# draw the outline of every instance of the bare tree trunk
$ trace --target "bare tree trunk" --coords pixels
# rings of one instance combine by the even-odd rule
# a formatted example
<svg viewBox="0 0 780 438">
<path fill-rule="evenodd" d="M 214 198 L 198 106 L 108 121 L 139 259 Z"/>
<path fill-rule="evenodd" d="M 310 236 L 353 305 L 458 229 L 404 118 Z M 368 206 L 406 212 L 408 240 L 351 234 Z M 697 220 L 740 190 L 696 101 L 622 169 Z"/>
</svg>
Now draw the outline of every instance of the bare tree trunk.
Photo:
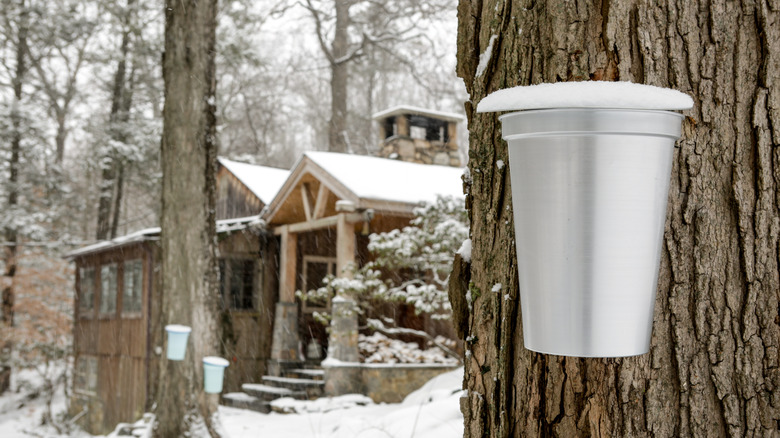
<svg viewBox="0 0 780 438">
<path fill-rule="evenodd" d="M 121 205 L 122 205 L 124 186 L 125 168 L 122 163 L 116 163 L 117 167 L 116 186 L 113 207 L 113 216 L 111 222 L 110 238 L 112 239 L 117 237 L 118 226 L 120 219 Z"/>
<path fill-rule="evenodd" d="M 215 245 L 215 172 L 216 168 L 215 55 L 216 0 L 168 0 L 166 6 L 166 31 L 163 70 L 166 97 L 163 112 L 162 160 L 163 176 L 162 213 L 162 325 L 177 323 L 192 327 L 187 358 L 181 362 L 161 360 L 157 404 L 157 423 L 155 437 L 189 436 L 205 426 L 211 436 L 219 436 L 216 425 L 218 395 L 206 395 L 203 390 L 202 357 L 219 352 L 219 339 L 217 277 Z"/>
<path fill-rule="evenodd" d="M 462 322 L 468 350 L 464 383 L 469 395 L 462 400 L 466 437 L 598 436 L 673 437 L 767 437 L 780 435 L 780 270 L 780 213 L 780 25 L 780 7 L 772 1 L 615 0 L 602 2 L 463 0 L 459 1 L 458 72 L 469 90 L 470 176 L 469 197 L 473 252 L 470 268 L 462 269 L 451 287 L 456 322 Z M 476 114 L 473 109 L 484 96 L 500 88 L 537 83 L 587 79 L 632 81 L 678 89 L 694 97 L 695 107 L 689 111 L 675 153 L 650 354 L 625 359 L 585 359 L 536 354 L 523 348 L 508 168 L 496 166 L 497 161 L 509 162 L 496 114 Z M 506 285 L 510 300 L 489 291 L 496 282 Z M 489 56 L 486 69 L 478 75 L 477 64 Z M 464 306 L 467 287 L 474 305 Z M 494 35 L 491 54 L 484 53 Z"/>
<path fill-rule="evenodd" d="M 111 110 L 109 118 L 110 132 L 112 139 L 121 141 L 125 140 L 120 124 L 129 120 L 129 111 L 131 106 L 130 83 L 133 79 L 126 74 L 126 66 L 130 42 L 130 16 L 134 0 L 127 0 L 127 15 L 125 19 L 125 29 L 123 33 L 120 51 L 120 57 L 114 79 L 112 94 Z M 100 192 L 98 203 L 97 226 L 96 239 L 101 240 L 116 237 L 116 224 L 112 222 L 112 218 L 119 218 L 119 211 L 112 212 L 112 206 L 117 209 L 122 205 L 115 199 L 121 196 L 123 187 L 117 180 L 117 176 L 120 171 L 121 162 L 112 152 L 102 159 L 101 181 L 99 187 Z"/>
<path fill-rule="evenodd" d="M 347 58 L 349 42 L 348 38 L 349 14 L 349 0 L 335 0 L 336 23 L 334 37 L 332 43 L 331 76 L 331 118 L 329 126 L 329 151 L 334 152 L 349 152 L 347 125 L 347 105 L 348 95 L 347 91 L 348 77 L 348 62 Z"/>
<path fill-rule="evenodd" d="M 65 111 L 57 111 L 56 115 L 57 129 L 55 140 L 56 149 L 55 162 L 57 165 L 61 165 L 64 159 L 65 147 L 68 131 L 66 124 L 66 116 Z"/>
<path fill-rule="evenodd" d="M 28 11 L 24 0 L 19 0 L 20 17 L 16 45 L 16 65 L 12 81 L 14 96 L 14 107 L 11 113 L 13 132 L 11 142 L 9 168 L 7 209 L 13 211 L 19 203 L 19 171 L 22 135 L 21 117 L 19 113 L 23 95 L 23 85 L 27 69 L 25 57 L 26 51 L 28 28 Z M 7 226 L 4 231 L 7 244 L 4 248 L 4 269 L 2 285 L 2 290 L 0 294 L 2 315 L 0 315 L 2 325 L 9 328 L 14 326 L 15 300 L 15 290 L 14 285 L 17 268 L 18 236 L 18 230 L 13 226 Z M 10 389 L 11 368 L 9 363 L 13 346 L 12 338 L 5 338 L 2 344 L 2 364 L 0 368 L 0 394 Z"/>
</svg>

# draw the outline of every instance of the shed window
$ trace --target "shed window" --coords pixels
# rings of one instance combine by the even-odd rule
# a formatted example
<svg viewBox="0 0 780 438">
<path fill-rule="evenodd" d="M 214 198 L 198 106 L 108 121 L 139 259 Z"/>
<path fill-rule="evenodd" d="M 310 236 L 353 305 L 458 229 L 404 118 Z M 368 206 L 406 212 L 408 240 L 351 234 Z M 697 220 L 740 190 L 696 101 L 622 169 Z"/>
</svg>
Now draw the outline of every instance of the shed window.
<svg viewBox="0 0 780 438">
<path fill-rule="evenodd" d="M 117 266 L 114 262 L 114 264 L 105 265 L 101 267 L 101 283 L 100 306 L 100 315 L 111 315 L 116 313 L 117 285 Z"/>
<path fill-rule="evenodd" d="M 80 294 L 79 299 L 79 310 L 81 316 L 89 316 L 94 309 L 95 291 L 95 269 L 91 267 L 89 268 L 81 268 L 79 274 L 79 290 Z"/>
<path fill-rule="evenodd" d="M 219 259 L 220 286 L 220 295 L 223 308 L 242 310 L 248 310 L 254 308 L 253 298 L 255 265 L 255 261 L 251 259 Z"/>
<path fill-rule="evenodd" d="M 97 358 L 92 356 L 79 356 L 76 363 L 74 373 L 74 389 L 75 391 L 94 395 L 97 391 L 98 369 L 98 365 Z"/>
<path fill-rule="evenodd" d="M 137 313 L 142 311 L 142 289 L 143 267 L 141 259 L 125 262 L 124 269 L 123 298 L 122 309 L 123 313 Z"/>
</svg>

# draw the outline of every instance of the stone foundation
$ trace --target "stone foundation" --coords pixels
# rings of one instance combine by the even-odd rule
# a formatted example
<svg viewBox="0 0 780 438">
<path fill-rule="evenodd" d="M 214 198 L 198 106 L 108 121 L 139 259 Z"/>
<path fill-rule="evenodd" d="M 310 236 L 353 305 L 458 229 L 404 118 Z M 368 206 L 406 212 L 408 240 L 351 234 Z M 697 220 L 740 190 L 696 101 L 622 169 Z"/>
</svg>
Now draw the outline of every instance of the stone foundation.
<svg viewBox="0 0 780 438">
<path fill-rule="evenodd" d="M 334 396 L 352 393 L 359 393 L 368 396 L 376 403 L 399 403 L 409 394 L 437 375 L 457 369 L 461 365 L 423 364 L 370 364 L 327 361 L 322 364 L 325 371 L 325 395 Z"/>
<path fill-rule="evenodd" d="M 457 167 L 461 167 L 461 161 L 456 142 L 445 143 L 440 141 L 429 141 L 403 136 L 393 136 L 384 140 L 380 147 L 380 156 L 386 158 L 397 159 L 403 161 Z"/>
</svg>

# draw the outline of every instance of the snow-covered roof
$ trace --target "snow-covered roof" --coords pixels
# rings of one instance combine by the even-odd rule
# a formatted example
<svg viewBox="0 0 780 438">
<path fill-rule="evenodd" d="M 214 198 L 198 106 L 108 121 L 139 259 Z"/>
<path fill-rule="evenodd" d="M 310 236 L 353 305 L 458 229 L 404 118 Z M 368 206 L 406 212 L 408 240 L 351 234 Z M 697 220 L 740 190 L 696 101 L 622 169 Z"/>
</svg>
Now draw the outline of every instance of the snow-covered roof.
<svg viewBox="0 0 780 438">
<path fill-rule="evenodd" d="M 597 108 L 663 110 L 683 110 L 692 108 L 693 104 L 691 97 L 677 90 L 627 82 L 585 81 L 583 82 L 566 82 L 550 83 L 528 86 L 520 86 L 496 91 L 482 99 L 477 106 L 477 112 L 491 112 L 559 108 Z"/>
<path fill-rule="evenodd" d="M 340 199 L 353 202 L 357 208 L 364 208 L 408 214 L 421 203 L 435 201 L 437 195 L 463 197 L 462 180 L 463 168 L 445 166 L 420 164 L 369 156 L 327 152 L 306 152 L 294 166 L 290 176 L 274 200 L 267 206 L 262 216 L 269 223 L 273 223 L 277 214 L 300 181 L 307 175 L 315 177 Z"/>
<path fill-rule="evenodd" d="M 140 242 L 147 241 L 159 240 L 160 230 L 159 226 L 136 231 L 132 233 L 109 240 L 101 241 L 69 252 L 64 256 L 67 258 L 73 258 L 109 249 L 112 249 Z"/>
<path fill-rule="evenodd" d="M 290 172 L 286 170 L 265 166 L 247 164 L 234 161 L 220 157 L 218 161 L 266 205 L 273 199 L 288 177 Z"/>
<path fill-rule="evenodd" d="M 340 182 L 359 198 L 415 204 L 434 201 L 437 195 L 463 197 L 462 180 L 463 169 L 445 166 L 420 164 L 369 156 L 323 152 L 306 152 L 305 156 Z"/>
<path fill-rule="evenodd" d="M 373 114 L 372 118 L 375 120 L 383 119 L 392 116 L 407 114 L 420 115 L 444 120 L 452 122 L 462 122 L 465 116 L 455 113 L 438 111 L 429 109 L 406 105 L 399 105 L 380 112 Z"/>
<path fill-rule="evenodd" d="M 122 236 L 109 240 L 101 241 L 91 245 L 71 251 L 64 256 L 70 259 L 106 250 L 113 249 L 145 241 L 156 241 L 160 239 L 161 227 L 153 227 L 144 229 Z M 242 230 L 251 227 L 263 227 L 264 223 L 259 216 L 249 216 L 249 217 L 225 219 L 216 221 L 216 232 L 219 234 Z"/>
</svg>

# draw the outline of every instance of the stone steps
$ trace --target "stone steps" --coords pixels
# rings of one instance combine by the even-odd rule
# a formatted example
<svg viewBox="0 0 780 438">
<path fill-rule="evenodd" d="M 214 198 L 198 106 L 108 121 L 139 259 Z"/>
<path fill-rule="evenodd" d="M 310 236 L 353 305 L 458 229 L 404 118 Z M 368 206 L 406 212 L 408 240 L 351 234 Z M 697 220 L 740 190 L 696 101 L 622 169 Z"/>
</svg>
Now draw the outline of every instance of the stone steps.
<svg viewBox="0 0 780 438">
<path fill-rule="evenodd" d="M 324 379 L 324 375 L 325 373 L 323 369 L 302 369 L 292 369 L 285 372 L 285 377 L 296 378 L 306 378 L 311 379 L 316 381 L 320 381 Z"/>
<path fill-rule="evenodd" d="M 246 383 L 242 385 L 242 392 L 229 393 L 222 396 L 222 405 L 238 408 L 252 410 L 258 412 L 267 413 L 271 411 L 270 402 L 279 398 L 288 397 L 300 400 L 311 400 L 321 397 L 324 391 L 324 370 L 311 368 L 295 368 L 284 371 L 285 377 L 263 376 L 262 383 Z"/>
<path fill-rule="evenodd" d="M 271 411 L 269 402 L 243 392 L 235 392 L 233 393 L 223 394 L 221 404 L 225 406 L 256 411 L 262 413 L 267 413 Z"/>
<path fill-rule="evenodd" d="M 307 395 L 306 391 L 295 391 L 287 388 L 272 386 L 261 384 L 242 384 L 242 391 L 249 395 L 265 401 L 271 401 L 278 398 L 287 397 L 298 399 L 306 399 Z"/>
<path fill-rule="evenodd" d="M 263 379 L 263 383 L 278 388 L 286 388 L 295 391 L 305 391 L 308 399 L 315 399 L 321 397 L 324 391 L 325 382 L 322 380 L 315 380 L 308 378 L 292 378 L 286 377 L 264 376 Z"/>
</svg>

